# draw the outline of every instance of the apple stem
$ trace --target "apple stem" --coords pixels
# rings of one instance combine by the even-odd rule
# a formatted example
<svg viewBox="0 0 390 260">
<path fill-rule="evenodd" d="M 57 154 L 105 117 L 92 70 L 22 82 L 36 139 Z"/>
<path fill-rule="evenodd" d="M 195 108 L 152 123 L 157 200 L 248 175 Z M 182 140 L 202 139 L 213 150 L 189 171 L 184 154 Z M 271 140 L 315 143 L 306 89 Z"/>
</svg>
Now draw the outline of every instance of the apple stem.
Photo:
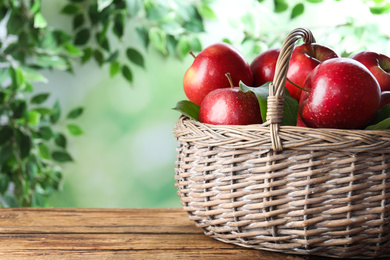
<svg viewBox="0 0 390 260">
<path fill-rule="evenodd" d="M 196 56 L 193 52 L 192 50 L 188 52 L 190 53 L 189 54 L 192 56 L 194 57 L 192 58 L 196 58 Z"/>
<path fill-rule="evenodd" d="M 227 77 L 230 84 L 231 88 L 234 88 L 234 85 L 232 80 L 231 77 L 230 73 L 226 73 L 225 76 Z"/>
<path fill-rule="evenodd" d="M 302 90 L 303 91 L 310 93 L 310 90 L 302 87 L 296 84 L 290 80 L 291 79 L 286 78 L 287 81 L 296 87 Z"/>
</svg>

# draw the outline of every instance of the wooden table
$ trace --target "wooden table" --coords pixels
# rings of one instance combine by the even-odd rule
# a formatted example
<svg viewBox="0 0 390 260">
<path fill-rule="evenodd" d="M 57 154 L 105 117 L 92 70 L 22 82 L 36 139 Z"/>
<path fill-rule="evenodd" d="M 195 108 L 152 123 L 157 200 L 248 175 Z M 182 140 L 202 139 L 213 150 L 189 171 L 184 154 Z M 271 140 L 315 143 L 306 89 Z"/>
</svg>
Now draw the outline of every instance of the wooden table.
<svg viewBox="0 0 390 260">
<path fill-rule="evenodd" d="M 322 260 L 331 258 L 290 255 L 265 251 L 258 251 L 220 242 L 204 235 L 201 229 L 197 228 L 182 209 L 91 209 L 37 208 L 17 208 L 15 209 L 0 209 L 0 259 L 77 259 L 81 258 L 98 259 L 224 259 L 299 260 L 315 259 Z"/>
</svg>

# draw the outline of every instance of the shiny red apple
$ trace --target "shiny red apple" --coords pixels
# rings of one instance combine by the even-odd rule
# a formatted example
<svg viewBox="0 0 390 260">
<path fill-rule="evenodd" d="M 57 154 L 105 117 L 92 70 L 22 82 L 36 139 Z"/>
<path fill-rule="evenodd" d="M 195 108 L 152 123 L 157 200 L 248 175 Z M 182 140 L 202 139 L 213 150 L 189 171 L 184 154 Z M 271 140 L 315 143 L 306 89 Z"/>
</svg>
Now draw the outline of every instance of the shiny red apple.
<svg viewBox="0 0 390 260">
<path fill-rule="evenodd" d="M 230 84 L 226 78 L 225 74 L 230 73 L 234 85 L 238 85 L 239 81 L 241 81 L 247 85 L 252 87 L 253 77 L 249 64 L 241 53 L 234 47 L 226 43 L 217 43 L 206 48 L 197 55 L 194 60 L 193 63 L 186 72 L 183 79 L 183 85 L 184 91 L 189 100 L 199 105 L 207 94 L 213 90 L 220 88 L 230 88 Z"/>
<path fill-rule="evenodd" d="M 390 58 L 383 54 L 371 51 L 363 51 L 356 54 L 350 57 L 360 62 L 369 69 L 369 70 L 374 76 L 377 79 L 382 91 L 390 91 Z"/>
<path fill-rule="evenodd" d="M 262 85 L 273 80 L 275 72 L 276 64 L 280 52 L 280 48 L 275 48 L 267 50 L 261 53 L 257 56 L 255 58 L 250 65 L 251 71 L 252 69 L 253 79 L 253 86 L 257 87 Z"/>
<path fill-rule="evenodd" d="M 309 92 L 303 91 L 301 97 L 299 105 L 299 111 L 302 121 L 307 127 L 324 128 L 351 129 L 361 129 L 368 125 L 372 120 L 377 112 L 380 102 L 380 88 L 378 82 L 369 70 L 360 63 L 355 60 L 348 58 L 333 58 L 325 61 L 316 67 L 308 77 L 305 83 L 305 87 Z"/>
<path fill-rule="evenodd" d="M 250 91 L 245 93 L 238 88 L 232 86 L 229 88 L 222 88 L 211 91 L 204 99 L 200 105 L 199 116 L 199 122 L 217 125 L 241 125 L 258 124 L 262 123 L 259 103 L 255 94 Z"/>
<path fill-rule="evenodd" d="M 314 43 L 311 44 L 307 43 L 296 46 L 292 54 L 290 61 L 289 68 L 287 74 L 287 78 L 298 86 L 303 87 L 305 81 L 310 72 L 317 66 L 322 62 L 326 60 L 338 57 L 337 53 L 329 47 L 320 44 Z M 287 81 L 286 86 L 291 96 L 298 101 L 299 101 L 302 90 Z"/>
</svg>

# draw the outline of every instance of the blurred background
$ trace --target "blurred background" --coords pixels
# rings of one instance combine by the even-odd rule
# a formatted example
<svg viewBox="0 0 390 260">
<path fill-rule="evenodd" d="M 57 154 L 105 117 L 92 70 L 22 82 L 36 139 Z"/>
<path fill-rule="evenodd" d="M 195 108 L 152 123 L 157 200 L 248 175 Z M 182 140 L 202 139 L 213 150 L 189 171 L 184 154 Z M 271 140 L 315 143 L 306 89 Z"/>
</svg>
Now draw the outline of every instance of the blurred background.
<svg viewBox="0 0 390 260">
<path fill-rule="evenodd" d="M 73 74 L 59 70 L 43 69 L 42 74 L 47 78 L 47 82 L 34 84 L 34 93 L 48 92 L 52 93 L 46 103 L 53 104 L 58 100 L 63 111 L 70 111 L 73 107 L 83 106 L 83 114 L 75 120 L 82 130 L 84 134 L 69 137 L 67 148 L 74 161 L 61 164 L 63 175 L 60 191 L 53 193 L 48 199 L 48 205 L 58 207 L 181 207 L 174 185 L 174 169 L 177 143 L 172 133 L 174 125 L 180 114 L 172 109 L 178 101 L 186 99 L 182 86 L 182 79 L 193 59 L 182 47 L 180 55 L 164 54 L 154 45 L 145 48 L 136 33 L 137 22 L 142 21 L 147 14 L 143 8 L 149 5 L 170 6 L 170 13 L 180 12 L 179 1 L 137 1 L 141 6 L 141 10 L 137 17 L 128 21 L 122 40 L 118 41 L 112 36 L 111 46 L 120 49 L 122 54 L 129 45 L 138 50 L 144 59 L 144 66 L 131 66 L 132 76 L 131 83 L 123 77 L 112 77 L 109 72 L 110 64 L 100 65 L 96 62 L 76 63 L 73 68 Z M 202 48 L 214 43 L 224 41 L 231 43 L 241 51 L 250 63 L 259 53 L 269 48 L 280 47 L 285 36 L 294 28 L 303 26 L 311 29 L 318 42 L 329 46 L 344 56 L 365 49 L 390 54 L 389 38 L 390 34 L 388 7 L 389 1 L 343 0 L 289 1 L 265 0 L 261 1 L 249 0 L 226 0 L 204 1 L 187 1 L 195 6 L 203 5 L 202 14 L 203 29 L 195 34 Z M 48 25 L 53 28 L 58 28 L 72 35 L 73 16 L 62 12 L 65 5 L 76 1 L 53 0 L 41 2 L 41 12 Z M 125 59 L 121 53 L 118 59 Z M 58 127 L 66 127 L 60 123 Z"/>
</svg>

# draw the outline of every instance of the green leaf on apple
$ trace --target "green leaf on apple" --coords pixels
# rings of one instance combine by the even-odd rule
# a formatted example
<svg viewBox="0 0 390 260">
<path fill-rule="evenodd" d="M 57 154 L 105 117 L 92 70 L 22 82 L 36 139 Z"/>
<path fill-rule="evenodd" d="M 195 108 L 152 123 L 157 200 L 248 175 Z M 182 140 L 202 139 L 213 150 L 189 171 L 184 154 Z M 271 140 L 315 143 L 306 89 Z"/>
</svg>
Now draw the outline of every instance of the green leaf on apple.
<svg viewBox="0 0 390 260">
<path fill-rule="evenodd" d="M 371 125 L 365 128 L 367 130 L 377 130 L 390 129 L 390 104 L 388 104 L 378 111 Z"/>
<path fill-rule="evenodd" d="M 257 87 L 250 87 L 246 85 L 241 81 L 239 84 L 241 91 L 246 92 L 251 91 L 255 93 L 259 101 L 260 109 L 263 122 L 266 122 L 267 106 L 267 99 L 269 95 L 269 86 L 271 82 L 265 83 L 264 85 Z M 291 97 L 287 89 L 285 89 L 284 104 L 284 112 L 283 116 L 282 125 L 289 126 L 295 126 L 297 122 L 298 108 L 298 102 Z"/>
<path fill-rule="evenodd" d="M 199 112 L 200 106 L 188 100 L 182 100 L 177 103 L 175 108 L 172 108 L 175 110 L 180 112 L 184 115 L 197 121 L 199 120 Z"/>
</svg>

